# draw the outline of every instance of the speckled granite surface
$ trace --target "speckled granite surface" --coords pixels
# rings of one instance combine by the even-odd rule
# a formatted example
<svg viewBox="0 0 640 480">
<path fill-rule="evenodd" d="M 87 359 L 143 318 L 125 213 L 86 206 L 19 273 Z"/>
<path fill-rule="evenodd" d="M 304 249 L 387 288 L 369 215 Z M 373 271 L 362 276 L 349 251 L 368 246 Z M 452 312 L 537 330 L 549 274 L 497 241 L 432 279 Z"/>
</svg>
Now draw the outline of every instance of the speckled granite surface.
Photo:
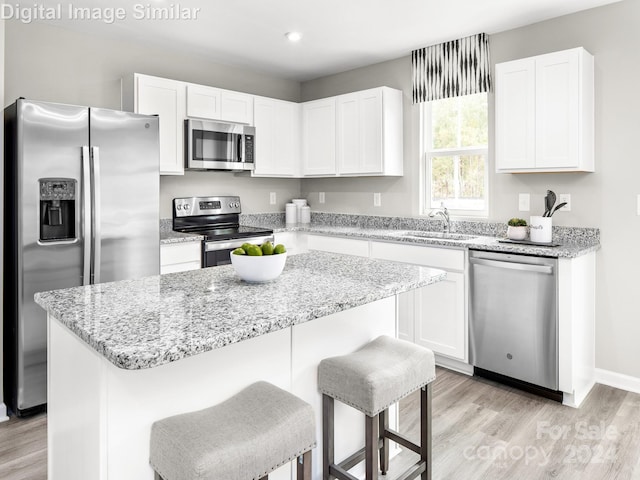
<svg viewBox="0 0 640 480">
<path fill-rule="evenodd" d="M 201 235 L 177 232 L 173 230 L 173 225 L 171 219 L 160 219 L 160 244 L 166 244 L 197 241 L 198 242 L 205 238 Z"/>
<path fill-rule="evenodd" d="M 240 221 L 243 225 L 271 228 L 274 232 L 297 231 L 320 234 L 399 242 L 422 245 L 430 245 L 543 256 L 559 258 L 574 258 L 600 249 L 599 230 L 595 228 L 561 227 L 557 226 L 553 227 L 553 243 L 561 243 L 559 247 L 507 244 L 498 241 L 506 238 L 506 224 L 470 221 L 451 221 L 451 230 L 452 234 L 470 235 L 476 238 L 462 240 L 451 238 L 428 238 L 412 236 L 411 232 L 441 232 L 443 228 L 443 221 L 426 218 L 392 217 L 312 212 L 312 220 L 310 225 L 286 224 L 284 213 L 241 214 Z M 171 243 L 177 241 L 199 241 L 201 237 L 171 231 L 171 220 L 168 220 L 168 231 L 164 231 L 161 224 L 161 243 Z"/>
<path fill-rule="evenodd" d="M 443 271 L 406 264 L 321 252 L 314 252 L 288 257 L 284 272 L 273 282 L 261 284 L 248 284 L 239 279 L 230 265 L 118 282 L 39 293 L 35 295 L 36 302 L 93 348 L 118 367 L 133 370 L 153 367 L 355 307 L 442 280 L 446 275 Z"/>
<path fill-rule="evenodd" d="M 559 247 L 507 244 L 498 241 L 506 238 L 506 224 L 482 222 L 458 221 L 451 221 L 451 232 L 455 235 L 467 235 L 475 237 L 470 239 L 440 238 L 427 238 L 410 235 L 415 232 L 441 232 L 443 228 L 443 221 L 424 218 L 390 217 L 312 212 L 311 224 L 307 226 L 285 224 L 283 215 L 279 217 L 274 214 L 255 214 L 243 215 L 241 222 L 250 225 L 272 228 L 275 232 L 294 231 L 349 237 L 354 237 L 423 245 L 430 245 L 543 256 L 562 258 L 574 258 L 599 249 L 599 230 L 594 228 L 560 227 L 553 227 L 553 243 L 561 243 Z"/>
</svg>

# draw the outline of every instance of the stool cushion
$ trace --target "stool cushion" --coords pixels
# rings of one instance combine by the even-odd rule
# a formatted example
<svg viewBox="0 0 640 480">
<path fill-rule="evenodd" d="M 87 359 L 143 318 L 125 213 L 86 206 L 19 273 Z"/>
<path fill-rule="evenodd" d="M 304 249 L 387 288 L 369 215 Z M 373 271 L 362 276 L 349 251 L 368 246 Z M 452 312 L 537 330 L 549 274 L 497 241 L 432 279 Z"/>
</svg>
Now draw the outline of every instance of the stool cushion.
<svg viewBox="0 0 640 480">
<path fill-rule="evenodd" d="M 236 395 L 217 405 L 203 410 L 169 417 L 155 422 L 151 429 L 150 463 L 154 470 L 166 480 L 192 480 L 196 479 L 245 480 L 258 479 L 315 447 L 315 416 L 311 406 L 299 398 L 267 382 L 259 382 L 249 386 Z"/>
<path fill-rule="evenodd" d="M 352 354 L 327 358 L 321 361 L 318 372 L 318 385 L 321 392 L 355 408 L 370 416 L 374 416 L 414 391 L 435 380 L 435 359 L 432 351 L 412 343 L 387 336 L 380 336 Z"/>
</svg>

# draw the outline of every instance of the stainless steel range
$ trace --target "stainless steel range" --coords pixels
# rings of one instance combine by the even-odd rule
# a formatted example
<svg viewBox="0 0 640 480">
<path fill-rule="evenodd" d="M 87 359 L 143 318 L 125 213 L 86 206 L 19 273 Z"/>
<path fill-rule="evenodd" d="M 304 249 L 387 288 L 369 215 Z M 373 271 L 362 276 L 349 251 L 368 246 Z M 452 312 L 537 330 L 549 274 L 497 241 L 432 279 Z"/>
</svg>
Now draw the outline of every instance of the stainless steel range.
<svg viewBox="0 0 640 480">
<path fill-rule="evenodd" d="M 241 204 L 239 196 L 209 196 L 207 197 L 173 198 L 173 229 L 178 232 L 199 234 L 205 237 L 202 244 L 202 267 L 209 267 L 230 264 L 230 252 L 246 242 L 260 244 L 268 240 L 274 242 L 273 230 L 256 227 L 240 226 L 239 221 L 239 215 L 241 211 Z"/>
</svg>

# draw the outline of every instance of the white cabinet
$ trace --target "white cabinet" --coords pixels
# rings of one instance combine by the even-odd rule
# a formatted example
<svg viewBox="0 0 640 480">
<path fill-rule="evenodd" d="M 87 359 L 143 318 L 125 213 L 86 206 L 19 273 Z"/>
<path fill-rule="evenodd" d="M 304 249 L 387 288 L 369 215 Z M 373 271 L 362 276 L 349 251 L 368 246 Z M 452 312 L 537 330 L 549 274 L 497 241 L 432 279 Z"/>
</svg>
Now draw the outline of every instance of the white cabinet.
<svg viewBox="0 0 640 480">
<path fill-rule="evenodd" d="M 185 118 L 185 84 L 182 82 L 139 74 L 134 74 L 134 87 L 133 96 L 134 100 L 133 111 L 142 114 L 157 114 L 159 118 L 160 162 L 160 174 L 180 175 L 184 174 L 183 122 Z"/>
<path fill-rule="evenodd" d="M 257 130 L 255 152 L 255 162 L 253 176 L 264 176 L 295 177 L 300 176 L 301 172 L 300 166 L 301 162 L 300 134 L 301 106 L 297 103 L 262 97 L 254 97 L 254 124 Z"/>
<path fill-rule="evenodd" d="M 287 251 L 288 256 L 299 254 L 307 251 L 306 240 L 306 234 L 298 232 L 276 232 L 274 235 L 274 245 L 283 244 Z"/>
<path fill-rule="evenodd" d="M 335 253 L 346 254 L 350 255 L 368 257 L 369 255 L 369 241 L 367 240 L 328 236 L 309 234 L 308 233 L 306 241 L 306 246 L 308 250 L 317 250 Z"/>
<path fill-rule="evenodd" d="M 160 273 L 163 274 L 183 271 L 194 270 L 201 268 L 201 242 L 193 241 L 195 242 L 181 242 L 177 243 L 161 244 L 160 251 Z"/>
<path fill-rule="evenodd" d="M 495 92 L 496 110 L 495 128 L 496 142 L 496 172 L 501 173 L 562 172 L 594 172 L 594 57 L 581 47 L 563 51 L 497 64 Z"/>
<path fill-rule="evenodd" d="M 402 91 L 381 87 L 337 96 L 337 170 L 339 175 L 403 175 L 402 117 Z"/>
<path fill-rule="evenodd" d="M 335 175 L 336 171 L 336 96 L 324 99 L 302 103 L 302 116 L 303 172 L 303 176 L 330 175 Z"/>
<path fill-rule="evenodd" d="M 253 125 L 254 118 L 253 112 L 254 107 L 252 95 L 207 86 L 192 84 L 187 84 L 187 116 L 215 120 Z"/>
<path fill-rule="evenodd" d="M 436 353 L 464 362 L 468 361 L 467 348 L 467 316 L 465 278 L 465 251 L 456 249 L 406 245 L 381 242 L 370 242 L 370 257 L 416 264 L 442 269 L 447 272 L 447 278 L 435 284 L 405 293 L 400 296 L 399 309 L 399 337 L 414 342 L 430 349 Z"/>
</svg>

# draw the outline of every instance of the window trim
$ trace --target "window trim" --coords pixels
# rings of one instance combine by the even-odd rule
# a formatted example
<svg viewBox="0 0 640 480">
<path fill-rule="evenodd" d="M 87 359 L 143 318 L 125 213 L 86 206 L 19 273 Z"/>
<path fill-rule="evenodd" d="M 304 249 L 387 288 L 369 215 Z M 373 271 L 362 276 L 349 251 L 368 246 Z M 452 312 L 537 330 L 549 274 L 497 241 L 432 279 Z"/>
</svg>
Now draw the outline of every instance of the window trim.
<svg viewBox="0 0 640 480">
<path fill-rule="evenodd" d="M 420 105 L 420 166 L 419 170 L 420 178 L 420 215 L 428 215 L 435 207 L 431 207 L 431 164 L 430 157 L 436 156 L 485 155 L 485 176 L 484 180 L 485 198 L 485 208 L 482 210 L 469 210 L 450 208 L 445 205 L 452 216 L 460 217 L 489 218 L 489 201 L 490 197 L 489 184 L 489 141 L 486 147 L 470 147 L 450 148 L 430 150 L 428 146 L 432 144 L 431 139 L 431 128 L 432 102 L 425 102 Z"/>
</svg>

